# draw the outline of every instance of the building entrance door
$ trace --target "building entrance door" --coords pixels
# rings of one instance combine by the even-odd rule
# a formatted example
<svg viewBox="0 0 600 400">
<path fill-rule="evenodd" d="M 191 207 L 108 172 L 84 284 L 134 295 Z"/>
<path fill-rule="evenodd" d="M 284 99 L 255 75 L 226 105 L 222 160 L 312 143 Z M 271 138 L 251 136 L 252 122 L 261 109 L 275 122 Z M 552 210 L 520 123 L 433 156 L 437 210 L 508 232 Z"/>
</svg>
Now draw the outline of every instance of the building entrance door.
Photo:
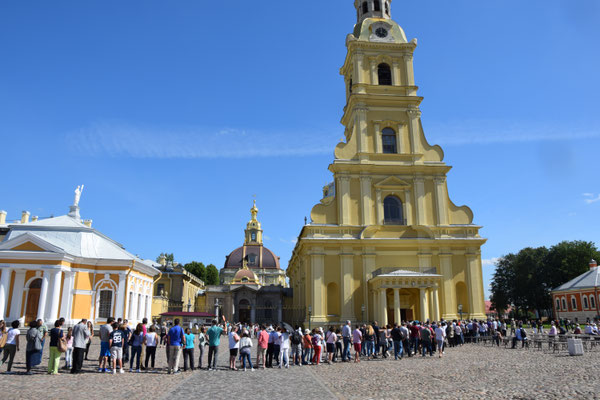
<svg viewBox="0 0 600 400">
<path fill-rule="evenodd" d="M 241 299 L 238 306 L 238 311 L 239 321 L 237 322 L 245 323 L 249 323 L 251 318 L 251 309 L 249 301 L 245 299 Z"/>
<path fill-rule="evenodd" d="M 401 309 L 401 319 L 404 321 L 412 321 L 413 319 L 413 313 L 411 309 Z"/>
<path fill-rule="evenodd" d="M 30 284 L 27 297 L 26 305 L 25 320 L 25 325 L 37 318 L 38 310 L 40 295 L 42 280 L 40 279 L 36 279 Z"/>
</svg>

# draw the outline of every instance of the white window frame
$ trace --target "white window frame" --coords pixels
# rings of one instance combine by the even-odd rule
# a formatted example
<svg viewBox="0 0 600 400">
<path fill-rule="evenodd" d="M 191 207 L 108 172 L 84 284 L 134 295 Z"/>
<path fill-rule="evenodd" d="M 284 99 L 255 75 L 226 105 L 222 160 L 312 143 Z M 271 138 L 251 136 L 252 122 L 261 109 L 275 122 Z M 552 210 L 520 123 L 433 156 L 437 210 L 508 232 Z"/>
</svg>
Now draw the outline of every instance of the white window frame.
<svg viewBox="0 0 600 400">
<path fill-rule="evenodd" d="M 562 308 L 564 311 L 568 311 L 568 304 L 566 298 L 566 297 L 562 296 L 564 297 L 561 297 Z"/>
<path fill-rule="evenodd" d="M 557 297 L 556 300 L 556 307 L 557 311 L 560 311 L 561 309 L 561 303 L 560 298 Z"/>
<path fill-rule="evenodd" d="M 589 298 L 590 304 L 589 302 L 590 309 L 596 309 L 596 302 L 595 297 L 594 295 L 590 295 Z M 592 303 L 593 301 L 593 305 Z"/>
<path fill-rule="evenodd" d="M 573 311 L 577 311 L 577 305 L 576 298 L 575 296 L 571 296 L 570 298 L 571 302 L 571 307 Z"/>
<path fill-rule="evenodd" d="M 586 310 L 589 309 L 589 303 L 588 296 L 586 295 L 581 295 L 582 301 L 582 309 Z"/>
</svg>

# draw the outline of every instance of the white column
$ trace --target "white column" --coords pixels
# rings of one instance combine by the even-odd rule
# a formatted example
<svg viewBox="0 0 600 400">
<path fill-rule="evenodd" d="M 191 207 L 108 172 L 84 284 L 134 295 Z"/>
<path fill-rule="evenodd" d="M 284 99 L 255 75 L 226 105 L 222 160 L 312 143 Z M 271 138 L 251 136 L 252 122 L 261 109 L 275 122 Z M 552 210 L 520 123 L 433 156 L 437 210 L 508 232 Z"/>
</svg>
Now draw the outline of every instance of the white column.
<svg viewBox="0 0 600 400">
<path fill-rule="evenodd" d="M 354 319 L 352 296 L 353 290 L 353 257 L 352 248 L 343 249 L 344 253 L 340 255 L 341 260 L 341 288 L 340 292 L 341 296 L 341 320 L 344 321 Z"/>
<path fill-rule="evenodd" d="M 427 317 L 426 300 L 426 292 L 425 288 L 420 288 L 419 291 L 420 300 L 421 318 L 421 322 L 426 321 Z"/>
<path fill-rule="evenodd" d="M 368 321 L 379 321 L 381 320 L 380 301 L 379 291 L 374 289 L 373 294 L 373 317 Z"/>
<path fill-rule="evenodd" d="M 380 324 L 381 328 L 382 327 L 386 326 L 388 322 L 387 313 L 387 300 L 386 289 L 380 289 L 380 293 L 379 293 L 381 305 L 380 306 L 381 314 L 382 312 Z"/>
<path fill-rule="evenodd" d="M 143 306 L 143 296 L 140 294 L 138 294 L 137 297 L 137 311 L 138 309 L 137 317 L 137 321 L 140 322 L 143 316 L 144 309 Z"/>
<path fill-rule="evenodd" d="M 130 301 L 131 306 L 130 311 L 130 322 L 136 320 L 137 316 L 137 310 L 138 298 L 137 300 L 138 294 L 134 292 L 132 292 L 131 294 L 130 292 L 131 299 L 131 303 Z"/>
<path fill-rule="evenodd" d="M 405 200 L 404 205 L 405 209 L 405 213 L 404 217 L 406 221 L 406 224 L 409 226 L 413 225 L 413 212 L 412 199 L 412 195 L 411 191 L 407 189 L 406 191 L 405 189 Z"/>
<path fill-rule="evenodd" d="M 15 275 L 14 286 L 12 292 L 12 301 L 10 309 L 11 320 L 21 319 L 22 315 L 21 313 L 22 309 L 24 287 L 26 271 L 20 270 L 16 270 Z"/>
<path fill-rule="evenodd" d="M 374 255 L 374 249 L 370 248 L 365 248 L 365 254 L 363 254 L 363 271 L 361 284 L 363 288 L 363 303 L 365 306 L 365 311 L 364 318 L 362 315 L 360 316 L 368 321 L 373 319 L 369 313 L 369 304 L 370 300 L 369 295 L 369 286 L 368 282 L 372 277 L 372 272 L 374 271 L 376 263 L 376 255 Z M 375 301 L 373 304 L 377 304 Z"/>
<path fill-rule="evenodd" d="M 372 218 L 372 195 L 371 186 L 372 180 L 370 176 L 360 176 L 361 189 L 362 221 L 363 226 L 371 225 L 373 223 Z"/>
<path fill-rule="evenodd" d="M 64 318 L 69 324 L 72 318 L 72 292 L 74 284 L 74 280 L 75 272 L 71 271 L 64 271 L 65 276 L 63 284 L 62 295 L 60 310 L 60 316 Z"/>
<path fill-rule="evenodd" d="M 53 270 L 51 273 L 52 277 L 50 285 L 48 294 L 49 298 L 49 303 L 50 307 L 47 308 L 45 321 L 52 323 L 58 318 L 59 307 L 60 301 L 60 294 L 62 279 L 62 270 Z"/>
<path fill-rule="evenodd" d="M 457 306 L 455 303 L 455 289 L 453 281 L 452 260 L 452 254 L 447 249 L 448 252 L 443 254 L 439 254 L 440 266 L 443 284 L 442 285 L 443 304 L 442 311 L 442 318 L 449 320 L 456 318 Z"/>
<path fill-rule="evenodd" d="M 400 289 L 397 288 L 393 289 L 394 297 L 394 315 L 395 323 L 399 324 L 400 326 L 401 320 L 401 314 L 400 303 L 399 290 Z"/>
<path fill-rule="evenodd" d="M 416 201 L 416 209 L 417 225 L 426 225 L 425 206 L 424 180 L 423 178 L 422 178 L 415 178 L 414 182 Z"/>
<path fill-rule="evenodd" d="M 126 314 L 124 312 L 124 303 L 126 292 L 126 283 L 127 277 L 126 273 L 120 273 L 119 276 L 118 287 L 116 297 L 116 304 L 114 316 L 116 318 L 124 318 Z"/>
<path fill-rule="evenodd" d="M 432 290 L 433 319 L 437 321 L 439 321 L 440 317 L 439 316 L 439 307 L 438 288 L 436 287 L 435 286 Z"/>
<path fill-rule="evenodd" d="M 0 319 L 4 320 L 6 316 L 7 300 L 9 295 L 10 285 L 10 280 L 12 273 L 11 268 L 7 267 L 1 267 L 2 274 L 0 280 Z"/>
<path fill-rule="evenodd" d="M 336 188 L 336 195 L 338 198 L 338 217 L 338 221 L 340 225 L 345 225 L 350 224 L 349 216 L 350 208 L 350 176 L 338 176 L 338 184 Z"/>
<path fill-rule="evenodd" d="M 435 185 L 435 189 L 437 209 L 438 225 L 447 225 L 448 223 L 447 206 L 446 197 L 444 189 L 445 177 L 437 177 L 434 179 Z"/>
<path fill-rule="evenodd" d="M 47 302 L 46 300 L 48 293 L 48 288 L 50 279 L 50 275 L 49 271 L 45 270 L 42 277 L 42 284 L 40 292 L 40 297 L 38 307 L 38 312 L 37 319 L 43 319 L 45 315 Z"/>
</svg>

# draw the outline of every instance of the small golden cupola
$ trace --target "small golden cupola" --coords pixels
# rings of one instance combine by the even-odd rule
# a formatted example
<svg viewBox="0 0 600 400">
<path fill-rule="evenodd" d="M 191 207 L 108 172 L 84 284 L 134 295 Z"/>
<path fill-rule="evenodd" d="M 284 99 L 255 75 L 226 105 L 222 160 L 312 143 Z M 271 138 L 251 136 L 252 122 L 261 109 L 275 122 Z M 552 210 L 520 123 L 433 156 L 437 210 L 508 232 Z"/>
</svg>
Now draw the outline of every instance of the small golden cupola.
<svg viewBox="0 0 600 400">
<path fill-rule="evenodd" d="M 254 284 L 258 285 L 261 283 L 255 273 L 248 268 L 248 264 L 247 260 L 243 260 L 243 267 L 237 271 L 231 283 L 232 285 L 241 284 Z"/>
<path fill-rule="evenodd" d="M 260 222 L 257 219 L 258 208 L 256 206 L 256 200 L 253 201 L 253 206 L 250 211 L 251 213 L 251 220 L 247 223 L 247 227 L 245 231 L 245 245 L 262 245 L 262 231 Z"/>
</svg>

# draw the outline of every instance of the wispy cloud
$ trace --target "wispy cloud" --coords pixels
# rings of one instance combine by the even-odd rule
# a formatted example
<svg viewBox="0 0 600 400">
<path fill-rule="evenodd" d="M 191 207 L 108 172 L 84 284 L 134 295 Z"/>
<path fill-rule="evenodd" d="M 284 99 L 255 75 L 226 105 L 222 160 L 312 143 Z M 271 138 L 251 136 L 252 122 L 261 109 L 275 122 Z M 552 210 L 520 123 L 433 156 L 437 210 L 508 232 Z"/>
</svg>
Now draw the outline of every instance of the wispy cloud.
<svg viewBox="0 0 600 400">
<path fill-rule="evenodd" d="M 494 258 L 486 259 L 482 259 L 482 267 L 495 267 L 496 263 L 498 262 L 500 258 L 496 257 Z"/>
<path fill-rule="evenodd" d="M 446 122 L 428 123 L 425 118 L 424 123 L 425 132 L 429 142 L 442 145 L 479 145 L 503 143 L 544 142 L 600 138 L 600 126 L 573 127 L 569 125 L 563 126 L 559 124 L 549 125 L 545 123 L 536 124 L 530 122 L 508 123 L 502 120 L 470 120 Z"/>
<path fill-rule="evenodd" d="M 265 132 L 227 128 L 213 129 L 192 127 L 188 128 L 149 128 L 118 123 L 97 123 L 78 131 L 66 134 L 66 140 L 74 151 L 91 156 L 99 156 L 164 159 L 237 158 L 262 157 L 302 156 L 332 154 L 339 132 Z"/>
<path fill-rule="evenodd" d="M 297 242 L 297 238 L 293 238 L 289 240 L 287 239 L 279 238 L 279 239 L 282 243 L 295 245 Z"/>
<path fill-rule="evenodd" d="M 583 193 L 584 201 L 587 205 L 592 204 L 600 201 L 600 194 L 596 195 L 592 193 Z"/>
</svg>

